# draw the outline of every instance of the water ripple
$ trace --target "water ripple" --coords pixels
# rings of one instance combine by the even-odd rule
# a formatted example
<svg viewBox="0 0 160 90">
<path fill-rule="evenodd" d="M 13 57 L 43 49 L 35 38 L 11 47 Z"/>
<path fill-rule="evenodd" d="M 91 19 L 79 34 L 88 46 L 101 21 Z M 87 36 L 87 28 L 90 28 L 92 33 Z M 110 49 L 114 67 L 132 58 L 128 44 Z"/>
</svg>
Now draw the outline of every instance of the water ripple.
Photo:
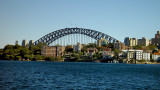
<svg viewBox="0 0 160 90">
<path fill-rule="evenodd" d="M 122 90 L 126 89 L 133 90 L 137 89 L 144 90 L 148 89 L 151 90 L 159 90 L 160 88 L 160 65 L 141 65 L 119 64 L 91 63 L 72 63 L 50 62 L 30 62 L 8 61 L 0 61 L 0 89 L 3 90 L 9 89 L 14 90 L 28 89 L 35 90 L 41 90 L 46 89 L 57 90 L 61 89 L 64 90 L 68 89 L 70 90 L 74 89 L 79 90 L 95 90 L 99 89 L 104 90 L 108 89 L 115 90 Z"/>
</svg>

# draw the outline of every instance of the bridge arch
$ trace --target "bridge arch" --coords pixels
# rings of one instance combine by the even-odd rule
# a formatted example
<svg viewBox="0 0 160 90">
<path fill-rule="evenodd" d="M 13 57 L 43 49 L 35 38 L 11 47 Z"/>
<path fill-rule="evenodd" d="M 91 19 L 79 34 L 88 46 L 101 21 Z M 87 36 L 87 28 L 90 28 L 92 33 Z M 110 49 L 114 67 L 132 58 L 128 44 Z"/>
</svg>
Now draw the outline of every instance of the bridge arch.
<svg viewBox="0 0 160 90">
<path fill-rule="evenodd" d="M 89 29 L 81 28 L 64 28 L 66 29 L 62 29 L 54 31 L 42 37 L 36 41 L 35 40 L 34 45 L 37 45 L 39 43 L 47 43 L 45 44 L 49 45 L 56 40 L 64 36 L 71 34 L 82 34 L 90 37 L 96 40 L 98 40 L 104 38 L 107 40 L 109 41 L 107 42 L 111 42 L 115 43 L 117 40 L 118 42 L 118 40 L 108 35 L 98 31 Z"/>
</svg>

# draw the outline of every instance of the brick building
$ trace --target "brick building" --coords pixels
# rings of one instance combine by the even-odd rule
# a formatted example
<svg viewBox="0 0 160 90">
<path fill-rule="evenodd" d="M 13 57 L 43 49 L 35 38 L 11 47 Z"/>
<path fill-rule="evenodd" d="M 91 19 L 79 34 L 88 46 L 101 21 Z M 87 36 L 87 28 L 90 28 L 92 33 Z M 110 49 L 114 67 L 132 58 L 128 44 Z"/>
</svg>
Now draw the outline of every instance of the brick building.
<svg viewBox="0 0 160 90">
<path fill-rule="evenodd" d="M 46 46 L 43 46 L 41 49 L 41 55 L 48 56 L 63 56 L 63 55 L 65 48 L 66 47 L 60 46 L 48 46 L 50 47 Z"/>
</svg>

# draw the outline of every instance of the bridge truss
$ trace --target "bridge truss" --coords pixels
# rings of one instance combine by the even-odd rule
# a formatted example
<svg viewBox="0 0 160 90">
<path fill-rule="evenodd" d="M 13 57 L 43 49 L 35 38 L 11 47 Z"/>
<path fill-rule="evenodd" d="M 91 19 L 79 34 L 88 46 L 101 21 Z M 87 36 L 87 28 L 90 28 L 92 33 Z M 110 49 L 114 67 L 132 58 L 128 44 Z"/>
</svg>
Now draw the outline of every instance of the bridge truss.
<svg viewBox="0 0 160 90">
<path fill-rule="evenodd" d="M 118 42 L 118 40 L 108 35 L 101 32 L 99 32 L 95 30 L 80 28 L 64 28 L 66 29 L 62 29 L 55 31 L 54 31 L 42 37 L 36 41 L 35 40 L 34 45 L 37 45 L 39 43 L 47 43 L 45 44 L 49 45 L 53 42 L 54 42 L 59 39 L 68 35 L 79 34 L 87 36 L 95 40 L 99 40 L 103 38 L 104 38 L 109 42 L 107 43 L 111 42 L 109 43 L 115 43 L 117 40 Z M 74 39 L 77 37 L 73 37 Z"/>
</svg>

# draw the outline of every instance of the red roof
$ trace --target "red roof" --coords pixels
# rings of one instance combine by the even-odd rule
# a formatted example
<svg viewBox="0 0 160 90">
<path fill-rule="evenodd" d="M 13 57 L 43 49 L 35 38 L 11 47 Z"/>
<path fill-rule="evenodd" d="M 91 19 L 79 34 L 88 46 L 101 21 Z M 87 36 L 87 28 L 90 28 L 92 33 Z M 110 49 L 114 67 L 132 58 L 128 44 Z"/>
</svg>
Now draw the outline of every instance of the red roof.
<svg viewBox="0 0 160 90">
<path fill-rule="evenodd" d="M 155 55 L 160 55 L 160 53 L 152 53 Z"/>
</svg>

